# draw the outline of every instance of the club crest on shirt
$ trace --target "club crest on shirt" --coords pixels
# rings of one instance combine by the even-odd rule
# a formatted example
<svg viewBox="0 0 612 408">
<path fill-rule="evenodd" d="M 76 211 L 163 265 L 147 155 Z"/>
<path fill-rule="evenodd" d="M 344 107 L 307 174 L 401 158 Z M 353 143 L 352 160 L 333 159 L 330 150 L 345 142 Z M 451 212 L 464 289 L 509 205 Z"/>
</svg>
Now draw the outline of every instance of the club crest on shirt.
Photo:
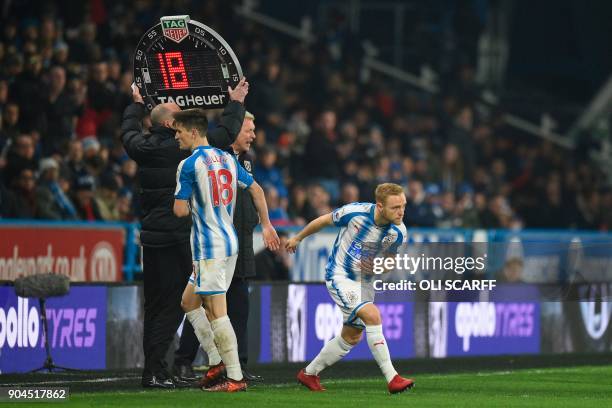
<svg viewBox="0 0 612 408">
<path fill-rule="evenodd" d="M 389 243 L 393 242 L 396 238 L 394 235 L 387 235 L 383 238 L 382 243 Z"/>
<path fill-rule="evenodd" d="M 347 291 L 343 293 L 346 301 L 349 306 L 355 306 L 359 304 L 360 298 L 360 294 L 354 291 Z"/>
<path fill-rule="evenodd" d="M 252 166 L 250 161 L 246 160 L 243 162 L 243 166 L 247 171 L 247 172 L 251 173 L 252 171 Z"/>
<path fill-rule="evenodd" d="M 344 215 L 345 210 L 342 208 L 340 208 L 332 213 L 332 218 L 334 222 L 338 222 L 343 215 Z"/>
</svg>

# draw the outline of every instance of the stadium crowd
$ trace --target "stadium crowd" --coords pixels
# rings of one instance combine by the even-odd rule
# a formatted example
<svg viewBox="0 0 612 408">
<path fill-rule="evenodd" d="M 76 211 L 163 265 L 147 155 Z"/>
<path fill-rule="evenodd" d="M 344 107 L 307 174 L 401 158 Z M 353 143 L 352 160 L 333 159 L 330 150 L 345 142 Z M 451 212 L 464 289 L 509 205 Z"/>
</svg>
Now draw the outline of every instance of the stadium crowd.
<svg viewBox="0 0 612 408">
<path fill-rule="evenodd" d="M 163 1 L 111 2 L 92 0 L 84 2 L 13 2 L 3 10 L 0 46 L 1 75 L 0 80 L 0 217 L 63 220 L 137 221 L 139 210 L 133 195 L 137 188 L 137 165 L 127 157 L 119 141 L 120 115 L 131 99 L 132 53 L 142 33 L 164 15 L 189 13 L 192 17 L 218 30 L 232 46 L 251 85 L 246 107 L 255 115 L 257 128 L 255 178 L 265 189 L 271 218 L 276 226 L 301 225 L 345 203 L 372 200 L 375 185 L 389 181 L 405 185 L 408 201 L 404 220 L 407 227 L 522 228 L 572 228 L 609 230 L 612 226 L 612 190 L 607 188 L 603 174 L 583 156 L 505 126 L 501 109 L 482 109 L 475 103 L 479 88 L 470 59 L 457 63 L 442 80 L 443 91 L 435 95 L 405 87 L 387 78 L 363 71 L 361 49 L 342 24 L 328 23 L 316 30 L 321 35 L 310 45 L 269 32 L 232 13 L 231 4 L 217 2 Z"/>
</svg>

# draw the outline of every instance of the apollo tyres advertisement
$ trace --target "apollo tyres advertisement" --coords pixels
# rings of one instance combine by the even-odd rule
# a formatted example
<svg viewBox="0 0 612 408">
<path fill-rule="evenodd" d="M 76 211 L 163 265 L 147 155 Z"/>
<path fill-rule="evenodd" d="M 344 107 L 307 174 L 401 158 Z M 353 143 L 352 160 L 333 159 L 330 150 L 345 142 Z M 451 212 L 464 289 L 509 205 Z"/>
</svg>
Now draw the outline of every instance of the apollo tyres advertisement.
<svg viewBox="0 0 612 408">
<path fill-rule="evenodd" d="M 331 298 L 324 284 L 292 284 L 288 285 L 260 285 L 260 317 L 261 321 L 259 359 L 259 363 L 276 362 L 300 362 L 312 360 L 326 343 L 341 332 L 343 324 L 343 317 L 341 311 Z M 414 357 L 413 332 L 413 303 L 392 301 L 383 294 L 375 300 L 382 316 L 383 330 L 392 358 L 403 359 Z M 372 357 L 366 342 L 362 341 L 346 356 L 344 360 L 366 360 Z"/>
<path fill-rule="evenodd" d="M 540 352 L 541 342 L 541 304 L 533 294 L 525 295 L 525 293 L 535 292 L 534 285 L 518 285 L 504 288 L 506 293 L 504 300 L 477 301 L 477 299 L 467 299 L 461 302 L 429 302 L 429 342 L 430 356 L 438 358 L 453 356 L 500 355 L 536 354 Z M 515 301 L 509 300 L 514 295 Z"/>
<path fill-rule="evenodd" d="M 0 226 L 0 281 L 13 281 L 17 278 L 42 273 L 53 273 L 68 276 L 72 282 L 116 282 L 122 280 L 123 250 L 125 239 L 124 229 L 119 226 L 92 226 L 85 224 L 56 225 L 50 224 L 6 224 Z"/>
<path fill-rule="evenodd" d="M 102 286 L 73 286 L 66 296 L 48 298 L 46 305 L 46 315 L 48 323 L 48 337 L 51 355 L 56 365 L 78 369 L 106 369 L 106 348 L 107 288 Z M 0 286 L 0 373 L 27 372 L 41 367 L 45 360 L 45 340 L 38 299 L 16 297 L 12 286 Z"/>
</svg>

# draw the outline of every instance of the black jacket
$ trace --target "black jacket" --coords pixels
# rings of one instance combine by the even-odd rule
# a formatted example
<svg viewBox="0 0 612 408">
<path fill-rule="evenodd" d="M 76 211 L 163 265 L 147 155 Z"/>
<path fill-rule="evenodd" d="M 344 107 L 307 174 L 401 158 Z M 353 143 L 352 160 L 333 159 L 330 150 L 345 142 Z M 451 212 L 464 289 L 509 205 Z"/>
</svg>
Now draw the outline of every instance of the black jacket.
<svg viewBox="0 0 612 408">
<path fill-rule="evenodd" d="M 235 268 L 234 277 L 243 278 L 255 277 L 255 258 L 253 246 L 253 231 L 255 227 L 259 222 L 259 217 L 251 195 L 248 190 L 238 189 L 236 199 L 236 204 L 233 221 L 238 237 L 239 246 L 237 262 Z M 252 157 L 247 153 L 243 153 L 238 158 L 239 163 L 252 175 L 253 169 L 253 164 Z M 234 151 L 228 150 L 232 155 Z"/>
<path fill-rule="evenodd" d="M 140 183 L 141 217 L 141 245 L 158 247 L 174 245 L 189 240 L 191 228 L 191 217 L 177 218 L 173 212 L 174 195 L 176 184 L 177 165 L 191 153 L 179 150 L 174 130 L 158 126 L 151 127 L 151 135 L 144 135 L 142 127 L 142 120 L 146 113 L 145 106 L 140 103 L 133 103 L 126 108 L 123 115 L 121 140 L 127 153 L 138 165 L 138 174 Z M 208 133 L 208 141 L 213 147 L 226 148 L 234 141 L 241 128 L 245 112 L 244 106 L 237 102 L 230 102 L 225 108 L 219 126 Z"/>
</svg>

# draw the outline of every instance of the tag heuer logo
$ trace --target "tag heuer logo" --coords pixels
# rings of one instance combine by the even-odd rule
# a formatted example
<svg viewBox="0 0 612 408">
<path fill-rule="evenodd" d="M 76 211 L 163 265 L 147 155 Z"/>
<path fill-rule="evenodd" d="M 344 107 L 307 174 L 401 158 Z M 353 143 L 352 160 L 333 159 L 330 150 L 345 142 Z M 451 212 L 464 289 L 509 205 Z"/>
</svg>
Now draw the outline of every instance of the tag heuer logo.
<svg viewBox="0 0 612 408">
<path fill-rule="evenodd" d="M 164 36 L 178 43 L 179 43 L 189 35 L 188 27 L 187 23 L 190 19 L 188 15 L 184 15 L 182 16 L 165 16 L 160 19 Z"/>
</svg>

